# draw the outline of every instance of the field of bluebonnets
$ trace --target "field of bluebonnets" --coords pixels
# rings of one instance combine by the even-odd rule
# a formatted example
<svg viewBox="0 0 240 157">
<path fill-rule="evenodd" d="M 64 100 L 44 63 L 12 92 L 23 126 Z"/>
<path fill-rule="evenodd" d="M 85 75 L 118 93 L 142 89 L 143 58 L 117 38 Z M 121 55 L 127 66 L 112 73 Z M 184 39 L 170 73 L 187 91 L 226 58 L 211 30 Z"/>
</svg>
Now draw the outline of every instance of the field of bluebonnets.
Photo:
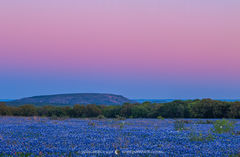
<svg viewBox="0 0 240 157">
<path fill-rule="evenodd" d="M 53 120 L 48 118 L 30 117 L 0 117 L 0 156 L 219 156 L 238 156 L 240 149 L 240 120 L 231 120 L 232 122 L 225 120 L 189 119 L 175 120 L 177 119 L 110 119 L 63 119 Z"/>
</svg>

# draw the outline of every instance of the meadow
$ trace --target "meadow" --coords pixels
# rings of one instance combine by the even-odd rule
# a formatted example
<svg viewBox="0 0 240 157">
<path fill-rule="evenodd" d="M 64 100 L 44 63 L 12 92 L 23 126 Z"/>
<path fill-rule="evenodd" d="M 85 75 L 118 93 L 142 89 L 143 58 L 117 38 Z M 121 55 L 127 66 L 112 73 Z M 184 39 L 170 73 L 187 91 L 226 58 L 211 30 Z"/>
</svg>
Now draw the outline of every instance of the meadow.
<svg viewBox="0 0 240 157">
<path fill-rule="evenodd" d="M 240 152 L 240 120 L 192 119 L 87 119 L 72 118 L 62 119 L 55 119 L 35 117 L 16 117 L 6 116 L 0 118 L 0 156 L 90 156 L 165 156 L 219 156 L 237 156 Z"/>
</svg>

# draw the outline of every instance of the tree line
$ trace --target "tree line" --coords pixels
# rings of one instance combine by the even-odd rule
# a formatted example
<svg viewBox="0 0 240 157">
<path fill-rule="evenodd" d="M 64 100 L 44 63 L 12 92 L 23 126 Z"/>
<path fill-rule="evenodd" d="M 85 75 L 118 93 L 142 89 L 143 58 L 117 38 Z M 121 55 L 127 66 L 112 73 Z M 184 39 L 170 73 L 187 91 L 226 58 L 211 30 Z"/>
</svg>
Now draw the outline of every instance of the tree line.
<svg viewBox="0 0 240 157">
<path fill-rule="evenodd" d="M 157 118 L 161 117 L 168 118 L 240 118 L 240 102 L 231 102 L 221 101 L 209 99 L 197 99 L 195 100 L 176 100 L 172 102 L 166 103 L 153 103 L 149 102 L 139 103 L 126 103 L 120 106 L 116 106 L 96 105 L 92 104 L 86 105 L 81 105 L 77 104 L 72 107 L 68 106 L 58 107 L 60 106 L 36 106 L 29 104 L 24 105 L 20 106 L 8 106 L 3 102 L 0 103 L 0 116 L 27 116 L 60 117 L 82 118 L 91 117 L 99 117 L 114 118 L 118 117 L 133 118 Z"/>
</svg>

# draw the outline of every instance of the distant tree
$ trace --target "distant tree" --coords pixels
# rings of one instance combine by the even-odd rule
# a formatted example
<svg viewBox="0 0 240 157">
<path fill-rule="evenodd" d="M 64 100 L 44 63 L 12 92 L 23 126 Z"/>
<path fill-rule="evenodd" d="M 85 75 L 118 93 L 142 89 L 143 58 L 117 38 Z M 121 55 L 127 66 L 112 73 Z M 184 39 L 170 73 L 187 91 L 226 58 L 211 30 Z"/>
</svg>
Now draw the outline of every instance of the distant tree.
<svg viewBox="0 0 240 157">
<path fill-rule="evenodd" d="M 101 114 L 101 110 L 94 104 L 90 104 L 86 106 L 86 109 L 84 115 L 87 117 L 96 117 Z"/>
<path fill-rule="evenodd" d="M 158 104 L 157 103 L 145 102 L 141 104 L 141 107 L 142 105 L 147 115 L 146 114 L 146 118 L 155 118 L 160 115 L 154 113 L 156 113 L 156 107 Z"/>
<path fill-rule="evenodd" d="M 147 118 L 148 112 L 147 108 L 142 105 L 138 104 L 140 105 L 137 105 L 133 106 L 132 111 L 132 115 L 130 115 L 134 118 Z"/>
<path fill-rule="evenodd" d="M 10 108 L 5 105 L 5 102 L 0 102 L 0 115 L 4 115 L 3 116 L 7 115 L 11 115 L 12 114 Z"/>
<path fill-rule="evenodd" d="M 47 116 L 45 117 L 50 116 L 51 116 L 49 113 L 49 109 L 53 107 L 49 106 L 41 106 L 43 107 L 39 107 L 37 110 L 38 117 L 39 116 L 45 116 L 43 117 Z"/>
<path fill-rule="evenodd" d="M 219 101 L 214 100 L 212 103 L 213 105 L 213 118 L 227 118 L 228 116 L 229 111 L 230 107 L 230 103 L 229 102 Z"/>
<path fill-rule="evenodd" d="M 54 115 L 56 115 L 58 117 L 63 117 L 67 116 L 67 114 L 64 109 L 63 107 L 56 107 L 54 111 Z"/>
<path fill-rule="evenodd" d="M 185 109 L 184 111 L 186 105 L 184 101 L 178 100 L 172 102 L 166 103 L 165 102 L 161 108 L 160 115 L 167 118 L 167 117 L 172 118 L 183 118 L 185 113 Z"/>
<path fill-rule="evenodd" d="M 65 116 L 69 117 L 73 117 L 73 110 L 70 106 L 66 106 L 62 108 L 64 109 L 63 110 L 65 114 Z"/>
<path fill-rule="evenodd" d="M 163 113 L 163 104 L 161 103 L 157 104 L 154 104 L 154 106 L 151 106 L 150 111 L 148 113 L 148 118 L 157 118 L 159 116 L 164 116 L 162 115 Z"/>
<path fill-rule="evenodd" d="M 56 111 L 55 113 L 56 107 L 52 106 L 44 106 L 42 107 L 41 107 L 39 112 L 41 116 L 46 116 L 48 117 L 57 116 L 55 115 Z"/>
<path fill-rule="evenodd" d="M 24 116 L 34 116 L 37 112 L 36 113 L 36 108 L 33 106 L 35 105 L 27 104 L 26 105 L 20 106 L 18 111 L 19 113 L 19 115 Z"/>
<path fill-rule="evenodd" d="M 9 110 L 10 109 L 13 116 L 21 116 L 20 113 L 20 107 L 18 107 L 10 106 L 12 107 L 8 106 Z"/>
<path fill-rule="evenodd" d="M 193 102 L 191 105 L 192 105 L 191 110 L 192 117 L 203 118 L 222 118 L 227 117 L 229 116 L 230 104 L 229 102 L 220 101 L 209 99 L 201 99 L 203 100 Z"/>
<path fill-rule="evenodd" d="M 231 103 L 229 108 L 228 117 L 233 118 L 240 118 L 240 102 L 234 102 L 232 103 Z"/>
<path fill-rule="evenodd" d="M 85 112 L 86 112 L 86 109 L 84 105 L 81 105 L 78 104 L 74 105 L 72 112 L 72 116 L 77 118 L 82 117 L 83 117 Z"/>
<path fill-rule="evenodd" d="M 132 116 L 133 111 L 133 107 L 137 104 L 124 103 L 126 104 L 123 104 L 123 105 L 120 112 L 120 116 L 130 118 L 128 117 Z"/>
<path fill-rule="evenodd" d="M 96 117 L 100 115 L 109 118 L 123 117 L 130 118 L 130 117 L 137 118 L 155 118 L 159 117 L 172 118 L 228 118 L 240 118 L 240 102 L 230 102 L 220 101 L 209 99 L 203 99 L 201 100 L 198 99 L 194 100 L 185 100 L 187 101 L 177 100 L 172 102 L 166 103 L 157 103 L 145 102 L 141 104 L 139 103 L 126 103 L 122 105 L 116 106 L 94 105 L 94 104 L 83 106 L 85 105 L 77 105 L 77 104 L 72 107 L 66 106 L 47 106 L 35 107 L 34 105 L 12 106 L 8 106 L 4 103 L 0 101 L 0 115 L 5 116 L 5 115 L 22 116 L 34 116 L 34 115 L 50 117 L 62 117 L 66 116 L 71 117 Z"/>
<path fill-rule="evenodd" d="M 121 107 L 122 106 L 107 106 L 105 107 L 104 107 L 102 111 L 104 116 L 108 118 L 114 118 L 117 116 L 115 115 L 120 115 Z"/>
<path fill-rule="evenodd" d="M 192 107 L 192 115 L 197 118 L 211 118 L 215 117 L 213 115 L 213 100 L 209 99 L 202 99 L 201 101 L 197 101 Z"/>
</svg>

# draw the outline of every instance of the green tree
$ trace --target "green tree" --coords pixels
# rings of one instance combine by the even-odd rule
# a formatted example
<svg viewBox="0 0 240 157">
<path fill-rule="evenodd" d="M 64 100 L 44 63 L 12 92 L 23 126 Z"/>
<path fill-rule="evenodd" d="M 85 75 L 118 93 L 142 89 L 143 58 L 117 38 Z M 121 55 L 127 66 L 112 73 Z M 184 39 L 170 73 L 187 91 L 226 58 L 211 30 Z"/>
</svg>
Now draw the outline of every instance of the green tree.
<svg viewBox="0 0 240 157">
<path fill-rule="evenodd" d="M 125 105 L 124 103 L 121 109 L 120 114 L 122 117 L 130 118 L 128 117 L 132 116 L 133 108 L 136 104 L 125 103 Z"/>
<path fill-rule="evenodd" d="M 5 105 L 5 102 L 0 102 L 0 115 L 6 116 L 7 115 L 12 115 L 11 111 L 9 107 Z"/>
<path fill-rule="evenodd" d="M 101 110 L 94 104 L 90 104 L 86 106 L 86 109 L 84 115 L 85 113 L 86 117 L 96 117 L 101 114 Z"/>
<path fill-rule="evenodd" d="M 21 116 L 34 116 L 37 112 L 36 113 L 36 108 L 33 106 L 35 105 L 27 104 L 26 105 L 20 106 L 18 111 Z"/>
<path fill-rule="evenodd" d="M 73 113 L 73 117 L 80 118 L 78 117 L 83 117 L 85 112 L 86 112 L 86 109 L 84 105 L 81 105 L 77 104 L 75 105 L 74 105 L 72 113 Z"/>
<path fill-rule="evenodd" d="M 230 103 L 229 102 L 219 101 L 213 101 L 213 118 L 227 118 L 228 116 L 229 111 L 230 107 Z"/>
<path fill-rule="evenodd" d="M 147 108 L 145 106 L 138 104 L 140 105 L 135 105 L 132 110 L 132 115 L 130 115 L 134 118 L 147 118 L 148 112 Z"/>
<path fill-rule="evenodd" d="M 178 118 L 183 118 L 184 116 L 185 110 L 184 112 L 184 107 L 186 106 L 185 102 L 180 100 L 178 100 L 168 103 L 164 103 L 162 107 L 161 106 L 160 115 L 162 115 L 163 117 Z"/>
<path fill-rule="evenodd" d="M 240 102 L 234 102 L 232 103 L 231 103 L 229 108 L 228 117 L 233 118 L 240 118 Z"/>
<path fill-rule="evenodd" d="M 192 107 L 191 112 L 192 110 L 192 115 L 197 118 L 211 118 L 215 117 L 213 115 L 213 100 L 209 99 L 202 99 L 201 101 L 197 101 Z"/>
<path fill-rule="evenodd" d="M 115 115 L 120 115 L 121 107 L 122 106 L 107 106 L 103 108 L 103 115 L 108 118 L 114 118 L 117 116 Z"/>
</svg>

